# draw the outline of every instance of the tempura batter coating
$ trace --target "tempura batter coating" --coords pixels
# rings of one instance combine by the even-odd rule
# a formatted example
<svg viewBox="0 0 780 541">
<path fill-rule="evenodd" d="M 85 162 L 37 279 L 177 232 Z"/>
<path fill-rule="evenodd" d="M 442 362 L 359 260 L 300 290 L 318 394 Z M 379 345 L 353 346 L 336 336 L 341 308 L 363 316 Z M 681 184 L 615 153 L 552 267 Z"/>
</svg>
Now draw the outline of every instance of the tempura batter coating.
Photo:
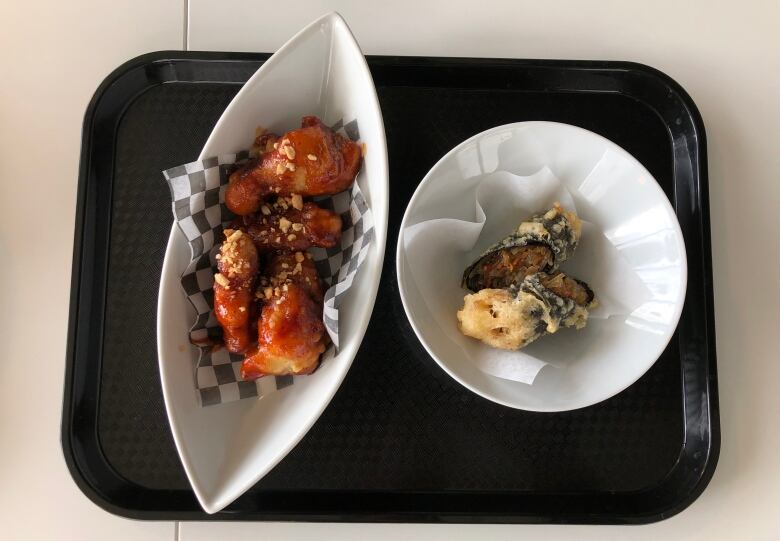
<svg viewBox="0 0 780 541">
<path fill-rule="evenodd" d="M 484 289 L 464 297 L 464 306 L 457 314 L 460 329 L 463 334 L 477 339 L 491 346 L 503 349 L 520 349 L 546 334 L 556 333 L 562 326 L 580 329 L 586 325 L 590 309 L 598 305 L 592 291 L 585 283 L 560 273 L 553 274 L 537 273 L 525 278 L 519 286 L 505 289 Z"/>
</svg>

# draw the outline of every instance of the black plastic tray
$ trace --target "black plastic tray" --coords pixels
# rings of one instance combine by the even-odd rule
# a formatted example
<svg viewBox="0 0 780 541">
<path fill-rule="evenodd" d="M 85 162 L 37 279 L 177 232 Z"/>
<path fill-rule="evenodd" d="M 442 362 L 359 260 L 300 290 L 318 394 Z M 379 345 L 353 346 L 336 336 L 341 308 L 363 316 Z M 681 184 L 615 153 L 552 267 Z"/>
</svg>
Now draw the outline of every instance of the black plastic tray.
<svg viewBox="0 0 780 541">
<path fill-rule="evenodd" d="M 172 219 L 162 169 L 194 159 L 229 100 L 269 55 L 263 54 L 160 52 L 138 57 L 115 70 L 98 89 L 85 115 L 79 183 L 62 432 L 64 454 L 75 481 L 92 500 L 113 513 L 141 519 L 198 519 L 565 523 L 641 523 L 659 520 L 681 511 L 701 493 L 714 472 L 720 445 L 717 393 L 705 140 L 701 118 L 689 96 L 667 76 L 644 65 L 616 62 L 369 57 L 386 125 L 390 163 L 390 223 L 384 272 L 374 312 L 365 339 L 346 380 L 323 415 L 297 447 L 257 485 L 222 512 L 210 517 L 199 508 L 180 464 L 166 418 L 157 369 L 155 317 L 160 268 Z M 525 120 L 549 120 L 575 124 L 606 136 L 636 156 L 658 180 L 675 207 L 687 248 L 689 276 L 685 307 L 676 333 L 658 362 L 638 382 L 614 398 L 583 410 L 551 414 L 521 412 L 496 405 L 469 392 L 448 377 L 424 352 L 404 316 L 395 279 L 394 249 L 402 213 L 419 181 L 440 156 L 467 137 L 496 125 Z"/>
</svg>

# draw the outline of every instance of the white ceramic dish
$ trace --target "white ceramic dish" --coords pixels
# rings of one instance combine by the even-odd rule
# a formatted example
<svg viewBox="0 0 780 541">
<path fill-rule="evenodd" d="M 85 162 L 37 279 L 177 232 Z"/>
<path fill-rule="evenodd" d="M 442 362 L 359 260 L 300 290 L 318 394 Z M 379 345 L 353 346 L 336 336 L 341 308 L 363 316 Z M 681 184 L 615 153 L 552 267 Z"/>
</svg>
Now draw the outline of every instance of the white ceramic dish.
<svg viewBox="0 0 780 541">
<path fill-rule="evenodd" d="M 406 210 L 397 247 L 397 274 L 400 293 L 406 313 L 418 337 L 429 353 L 446 372 L 470 390 L 490 400 L 514 408 L 533 411 L 564 411 L 592 405 L 618 393 L 640 378 L 662 353 L 677 326 L 685 297 L 687 270 L 684 242 L 674 211 L 662 190 L 646 169 L 626 151 L 601 136 L 574 126 L 549 122 L 522 122 L 494 128 L 470 138 L 445 155 L 429 172 L 419 185 Z M 554 345 L 555 359 L 542 359 L 554 365 L 543 368 L 532 385 L 496 377 L 480 371 L 448 334 L 457 333 L 457 321 L 453 310 L 450 329 L 443 330 L 422 299 L 407 261 L 404 246 L 404 229 L 421 222 L 439 218 L 456 218 L 474 212 L 474 188 L 484 175 L 501 169 L 519 175 L 533 175 L 546 165 L 570 189 L 579 193 L 578 210 L 583 218 L 598 226 L 626 259 L 649 291 L 650 298 L 627 316 L 597 320 L 592 318 L 585 329 L 577 332 L 569 330 L 544 339 Z M 621 165 L 600 185 L 586 185 L 582 182 L 608 150 Z M 457 301 L 461 304 L 465 291 L 459 291 Z"/>
<path fill-rule="evenodd" d="M 194 386 L 194 363 L 198 350 L 188 345 L 187 337 L 194 313 L 182 291 L 179 277 L 190 258 L 186 241 L 176 226 L 172 228 L 163 266 L 158 303 L 158 353 L 162 387 L 173 436 L 187 476 L 203 509 L 210 514 L 221 510 L 258 481 L 296 445 L 321 414 L 337 390 L 353 360 L 365 332 L 372 311 L 380 279 L 386 239 L 388 208 L 387 154 L 383 122 L 373 82 L 363 55 L 342 17 L 332 12 L 306 27 L 275 53 L 252 77 L 231 102 L 216 125 L 198 159 L 245 149 L 252 143 L 257 125 L 279 133 L 299 126 L 302 115 L 315 114 L 330 124 L 341 118 L 358 121 L 361 138 L 367 149 L 364 164 L 357 180 L 373 211 L 376 237 L 369 254 L 340 310 L 340 353 L 311 376 L 297 379 L 295 385 L 257 400 L 248 399 L 201 409 Z"/>
</svg>

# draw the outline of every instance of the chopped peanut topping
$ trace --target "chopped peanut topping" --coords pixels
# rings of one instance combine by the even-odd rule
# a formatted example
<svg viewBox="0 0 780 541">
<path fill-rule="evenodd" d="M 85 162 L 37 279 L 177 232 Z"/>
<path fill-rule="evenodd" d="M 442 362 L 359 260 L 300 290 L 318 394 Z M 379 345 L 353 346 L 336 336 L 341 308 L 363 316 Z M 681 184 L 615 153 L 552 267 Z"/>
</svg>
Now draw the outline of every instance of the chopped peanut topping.
<svg viewBox="0 0 780 541">
<path fill-rule="evenodd" d="M 249 263 L 240 261 L 237 256 L 239 243 L 246 242 L 246 238 L 241 230 L 225 229 L 224 232 L 226 238 L 221 247 L 217 258 L 220 264 L 220 270 L 226 273 L 228 278 L 232 277 L 236 274 L 240 272 L 242 268 L 249 268 Z"/>
<path fill-rule="evenodd" d="M 287 218 L 283 217 L 281 217 L 279 221 L 279 226 L 282 231 L 282 232 L 287 233 L 290 228 L 292 224 Z"/>
<path fill-rule="evenodd" d="M 298 194 L 292 194 L 291 197 L 291 203 L 293 207 L 297 210 L 302 210 L 303 207 L 303 203 L 302 196 Z"/>
<path fill-rule="evenodd" d="M 229 284 L 230 284 L 229 280 L 225 276 L 220 273 L 216 273 L 214 276 L 215 282 L 226 289 L 229 289 Z"/>
</svg>

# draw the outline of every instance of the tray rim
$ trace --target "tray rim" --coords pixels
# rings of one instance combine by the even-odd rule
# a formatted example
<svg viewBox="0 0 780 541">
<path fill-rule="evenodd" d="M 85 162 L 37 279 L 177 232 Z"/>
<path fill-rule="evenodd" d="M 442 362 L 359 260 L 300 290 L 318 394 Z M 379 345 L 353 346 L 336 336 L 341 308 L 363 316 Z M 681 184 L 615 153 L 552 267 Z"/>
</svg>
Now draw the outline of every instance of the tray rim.
<svg viewBox="0 0 780 541">
<path fill-rule="evenodd" d="M 241 520 L 373 522 L 512 523 L 641 524 L 659 521 L 681 512 L 698 498 L 710 482 L 718 462 L 721 441 L 714 325 L 706 136 L 702 118 L 693 100 L 679 84 L 663 72 L 644 64 L 625 61 L 522 59 L 504 58 L 388 56 L 366 55 L 371 68 L 384 66 L 421 67 L 472 66 L 517 68 L 524 67 L 542 67 L 584 70 L 639 72 L 659 80 L 673 91 L 686 110 L 695 128 L 699 160 L 697 174 L 701 219 L 695 224 L 701 233 L 701 259 L 703 270 L 705 347 L 707 351 L 707 399 L 710 442 L 696 483 L 685 497 L 663 508 L 623 516 L 584 512 L 572 517 L 500 511 L 477 514 L 464 508 L 460 510 L 418 511 L 412 508 L 390 512 L 368 508 L 360 511 L 325 510 L 317 513 L 252 511 L 248 516 L 241 510 L 228 510 L 215 515 L 207 515 L 201 510 L 164 511 L 117 505 L 95 484 L 75 454 L 71 426 L 76 407 L 74 393 L 77 334 L 80 312 L 84 234 L 84 224 L 88 207 L 86 199 L 87 180 L 90 174 L 95 114 L 106 94 L 114 84 L 129 76 L 137 69 L 152 64 L 199 62 L 243 63 L 265 61 L 271 53 L 180 51 L 155 51 L 132 58 L 112 71 L 97 88 L 85 111 L 82 132 L 76 210 L 61 430 L 61 444 L 67 467 L 75 483 L 90 500 L 107 511 L 126 518 L 157 520 Z M 117 122 L 139 94 L 129 95 L 116 116 Z M 558 494 L 538 494 L 538 499 L 561 499 Z M 409 493 L 430 498 L 437 493 L 413 491 Z M 383 493 L 377 491 L 364 491 L 367 498 Z M 657 112 L 655 107 L 634 96 L 630 96 Z M 283 495 L 285 491 L 269 491 L 266 493 Z M 152 86 L 145 84 L 139 93 Z M 230 84 L 224 80 L 215 83 Z"/>
</svg>

